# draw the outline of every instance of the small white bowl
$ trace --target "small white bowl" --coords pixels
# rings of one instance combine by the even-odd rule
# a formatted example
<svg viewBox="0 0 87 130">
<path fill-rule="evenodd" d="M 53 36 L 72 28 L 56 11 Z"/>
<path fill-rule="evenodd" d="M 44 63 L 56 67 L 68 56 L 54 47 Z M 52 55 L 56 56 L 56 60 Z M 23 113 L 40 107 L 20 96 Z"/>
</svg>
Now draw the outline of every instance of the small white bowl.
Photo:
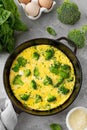
<svg viewBox="0 0 87 130">
<path fill-rule="evenodd" d="M 66 125 L 68 129 L 69 130 L 75 130 L 73 129 L 72 129 L 70 123 L 70 119 L 71 115 L 75 114 L 76 111 L 79 112 L 80 109 L 83 113 L 84 110 L 85 114 L 87 114 L 87 108 L 80 106 L 78 107 L 76 107 L 70 110 L 67 115 L 66 118 Z M 83 118 L 78 114 L 79 118 L 78 116 L 78 119 Z M 87 130 L 87 126 L 83 129 L 81 130 Z M 75 122 L 76 119 L 77 118 L 73 118 Z M 77 121 L 76 124 L 77 126 Z M 77 130 L 79 130 L 78 128 Z M 87 119 L 86 118 L 86 120 L 87 120 Z M 80 121 L 79 122 L 80 124 Z"/>
<path fill-rule="evenodd" d="M 43 12 L 45 13 L 49 13 L 54 7 L 56 3 L 54 0 L 53 3 L 50 9 L 49 9 L 42 7 L 40 9 L 39 14 L 35 17 L 27 15 L 26 11 L 25 10 L 25 6 L 27 6 L 23 3 L 19 3 L 20 7 L 21 5 L 27 17 L 32 20 L 35 20 L 39 18 Z M 31 1 L 38 2 L 38 0 L 37 0 L 33 0 Z"/>
</svg>

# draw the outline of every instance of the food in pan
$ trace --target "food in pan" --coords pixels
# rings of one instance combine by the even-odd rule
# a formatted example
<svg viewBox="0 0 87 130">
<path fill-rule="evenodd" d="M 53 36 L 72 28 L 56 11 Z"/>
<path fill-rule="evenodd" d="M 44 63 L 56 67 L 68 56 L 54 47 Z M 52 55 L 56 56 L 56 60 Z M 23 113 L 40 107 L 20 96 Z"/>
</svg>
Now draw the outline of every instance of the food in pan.
<svg viewBox="0 0 87 130">
<path fill-rule="evenodd" d="M 14 60 L 11 67 L 10 72 L 9 81 L 10 79 L 10 84 L 12 91 L 14 95 L 25 107 L 30 108 L 36 110 L 44 111 L 53 109 L 60 106 L 68 100 L 73 91 L 75 83 L 75 74 L 73 65 L 69 59 L 62 51 L 55 47 L 51 45 L 35 45 L 37 46 L 32 46 L 27 48 L 20 53 L 18 55 Z"/>
</svg>

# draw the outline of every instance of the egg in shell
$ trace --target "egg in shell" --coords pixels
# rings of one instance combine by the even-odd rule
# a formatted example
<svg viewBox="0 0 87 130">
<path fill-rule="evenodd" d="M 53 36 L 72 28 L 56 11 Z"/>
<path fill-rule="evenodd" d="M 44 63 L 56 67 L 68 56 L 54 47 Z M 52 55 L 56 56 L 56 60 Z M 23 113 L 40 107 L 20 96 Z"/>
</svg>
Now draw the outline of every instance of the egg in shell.
<svg viewBox="0 0 87 130">
<path fill-rule="evenodd" d="M 39 2 L 40 6 L 45 8 L 50 9 L 53 3 L 53 0 L 39 0 Z"/>
<path fill-rule="evenodd" d="M 26 4 L 32 1 L 30 0 L 19 0 L 20 3 L 22 3 Z"/>
<path fill-rule="evenodd" d="M 37 2 L 31 1 L 33 2 L 28 3 L 25 7 L 25 12 L 26 10 L 27 15 L 32 16 L 34 17 L 38 15 L 40 10 L 40 7 Z"/>
</svg>

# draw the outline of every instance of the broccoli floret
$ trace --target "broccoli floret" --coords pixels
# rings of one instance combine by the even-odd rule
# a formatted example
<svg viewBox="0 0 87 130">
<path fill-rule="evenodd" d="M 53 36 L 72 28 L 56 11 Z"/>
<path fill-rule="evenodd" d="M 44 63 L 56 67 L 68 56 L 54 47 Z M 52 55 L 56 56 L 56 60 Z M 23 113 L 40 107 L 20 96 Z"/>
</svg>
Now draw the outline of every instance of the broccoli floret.
<svg viewBox="0 0 87 130">
<path fill-rule="evenodd" d="M 76 3 L 72 2 L 69 1 L 71 0 L 65 0 L 61 6 L 57 9 L 58 17 L 58 18 L 62 23 L 67 24 L 73 25 L 74 24 L 80 19 L 81 14 Z"/>
<path fill-rule="evenodd" d="M 39 71 L 37 67 L 35 67 L 34 70 L 34 76 L 37 77 L 39 76 Z"/>
<path fill-rule="evenodd" d="M 69 65 L 65 64 L 61 65 L 60 69 L 63 71 L 70 72 L 71 68 Z"/>
<path fill-rule="evenodd" d="M 27 60 L 23 57 L 22 56 L 17 58 L 17 62 L 12 69 L 14 72 L 18 72 L 20 67 L 22 66 L 23 67 L 27 64 Z"/>
<path fill-rule="evenodd" d="M 16 85 L 23 85 L 24 84 L 22 80 L 21 79 L 21 75 L 16 75 L 13 81 L 13 84 Z"/>
<path fill-rule="evenodd" d="M 50 72 L 51 72 L 57 75 L 59 73 L 58 70 L 58 69 L 60 66 L 61 65 L 60 62 L 57 62 L 53 64 L 49 67 Z"/>
<path fill-rule="evenodd" d="M 74 29 L 70 31 L 69 32 L 67 37 L 74 42 L 77 47 L 78 49 L 79 47 L 79 49 L 84 47 L 85 45 L 85 33 L 80 30 L 76 29 Z"/>
<path fill-rule="evenodd" d="M 42 97 L 40 95 L 36 94 L 35 101 L 35 103 L 38 103 L 42 101 Z"/>
<path fill-rule="evenodd" d="M 18 63 L 16 64 L 15 65 L 12 69 L 14 72 L 18 72 L 20 67 L 20 65 Z"/>
<path fill-rule="evenodd" d="M 26 65 L 27 61 L 24 57 L 21 56 L 20 58 L 19 56 L 17 60 L 19 65 L 20 66 L 24 67 Z"/>
<path fill-rule="evenodd" d="M 52 84 L 52 79 L 50 77 L 46 76 L 43 82 L 44 85 L 48 85 Z"/>
<path fill-rule="evenodd" d="M 24 73 L 25 77 L 26 77 L 30 76 L 31 72 L 30 69 L 26 69 L 25 71 L 24 69 Z"/>
<path fill-rule="evenodd" d="M 37 60 L 38 60 L 40 56 L 38 52 L 34 52 L 33 54 L 33 58 Z"/>
<path fill-rule="evenodd" d="M 60 77 L 64 79 L 69 78 L 69 72 L 64 71 L 60 70 L 59 69 L 59 73 Z"/>
<path fill-rule="evenodd" d="M 36 80 L 32 80 L 31 82 L 31 86 L 33 89 L 37 89 L 37 85 L 35 81 Z"/>
<path fill-rule="evenodd" d="M 69 89 L 64 87 L 65 86 L 61 86 L 60 88 L 59 86 L 59 92 L 60 92 L 65 95 L 67 95 L 68 94 L 70 90 Z"/>
<path fill-rule="evenodd" d="M 44 54 L 45 58 L 45 60 L 49 60 L 53 57 L 54 53 L 54 50 L 52 49 L 47 49 Z"/>
<path fill-rule="evenodd" d="M 56 97 L 52 95 L 48 95 L 47 101 L 50 102 L 52 102 L 56 100 Z"/>
<path fill-rule="evenodd" d="M 57 81 L 56 85 L 53 86 L 55 87 L 59 87 L 59 85 L 63 83 L 64 79 L 65 78 L 59 77 L 58 81 Z"/>
<path fill-rule="evenodd" d="M 20 98 L 25 101 L 27 101 L 30 95 L 28 94 L 23 94 L 19 96 L 21 97 Z"/>
</svg>

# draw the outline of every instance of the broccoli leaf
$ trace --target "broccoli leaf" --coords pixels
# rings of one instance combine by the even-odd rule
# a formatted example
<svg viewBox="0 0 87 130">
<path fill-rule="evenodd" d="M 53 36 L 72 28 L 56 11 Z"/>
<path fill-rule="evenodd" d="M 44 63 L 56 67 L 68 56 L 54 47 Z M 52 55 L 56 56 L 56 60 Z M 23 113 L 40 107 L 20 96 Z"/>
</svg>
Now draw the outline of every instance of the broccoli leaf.
<svg viewBox="0 0 87 130">
<path fill-rule="evenodd" d="M 51 35 L 56 36 L 57 34 L 55 30 L 51 27 L 47 27 L 47 32 Z"/>
<path fill-rule="evenodd" d="M 50 126 L 51 130 L 62 130 L 62 129 L 61 125 L 54 123 L 52 124 L 50 124 Z"/>
</svg>

